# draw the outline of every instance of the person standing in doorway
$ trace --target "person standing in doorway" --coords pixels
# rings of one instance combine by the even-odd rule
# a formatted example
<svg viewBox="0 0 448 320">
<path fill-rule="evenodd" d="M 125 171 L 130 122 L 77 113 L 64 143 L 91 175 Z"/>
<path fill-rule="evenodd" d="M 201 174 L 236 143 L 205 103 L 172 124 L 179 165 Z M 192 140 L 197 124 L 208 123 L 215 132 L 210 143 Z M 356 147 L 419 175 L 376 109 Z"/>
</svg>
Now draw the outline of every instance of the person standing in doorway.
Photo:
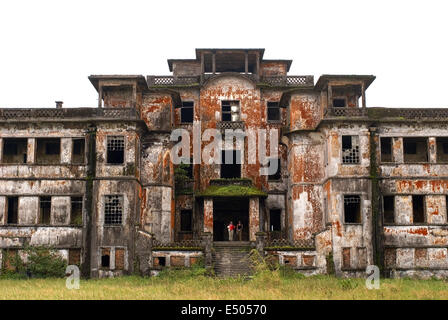
<svg viewBox="0 0 448 320">
<path fill-rule="evenodd" d="M 232 221 L 230 221 L 229 225 L 227 227 L 229 235 L 229 241 L 233 241 L 234 231 L 235 227 Z"/>
<path fill-rule="evenodd" d="M 236 226 L 236 230 L 238 241 L 242 241 L 242 237 L 243 225 L 240 220 L 239 222 L 238 220 L 238 224 Z"/>
</svg>

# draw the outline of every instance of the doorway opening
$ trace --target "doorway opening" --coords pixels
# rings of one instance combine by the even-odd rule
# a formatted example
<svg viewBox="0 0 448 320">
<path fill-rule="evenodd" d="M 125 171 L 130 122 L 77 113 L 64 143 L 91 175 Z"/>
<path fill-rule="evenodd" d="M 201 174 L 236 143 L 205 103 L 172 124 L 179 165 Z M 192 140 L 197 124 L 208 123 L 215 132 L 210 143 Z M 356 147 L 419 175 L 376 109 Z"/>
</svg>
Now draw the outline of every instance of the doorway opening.
<svg viewBox="0 0 448 320">
<path fill-rule="evenodd" d="M 229 241 L 229 234 L 227 230 L 228 223 L 229 224 L 231 220 L 235 226 L 236 226 L 240 220 L 243 226 L 242 235 L 242 241 L 249 241 L 249 198 L 230 198 L 216 199 L 213 200 L 213 241 Z M 234 233 L 234 241 L 239 241 L 236 231 Z"/>
</svg>

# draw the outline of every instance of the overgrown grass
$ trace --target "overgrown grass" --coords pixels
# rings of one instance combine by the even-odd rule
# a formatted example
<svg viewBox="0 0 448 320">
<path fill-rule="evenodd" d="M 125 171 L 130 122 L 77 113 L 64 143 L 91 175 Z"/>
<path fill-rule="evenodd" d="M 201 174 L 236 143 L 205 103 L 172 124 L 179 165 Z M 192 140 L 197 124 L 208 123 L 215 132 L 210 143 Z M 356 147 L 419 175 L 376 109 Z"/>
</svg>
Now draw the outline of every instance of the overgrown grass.
<svg viewBox="0 0 448 320">
<path fill-rule="evenodd" d="M 66 290 L 65 279 L 31 279 L 27 280 L 9 279 L 0 279 L 0 299 L 174 299 L 197 299 L 201 300 L 216 299 L 266 299 L 270 300 L 281 299 L 448 299 L 448 285 L 447 281 L 437 280 L 383 279 L 379 290 L 367 290 L 364 279 L 339 279 L 332 276 L 314 276 L 308 277 L 288 271 L 288 269 L 279 269 L 272 271 L 265 271 L 258 273 L 251 279 L 237 278 L 231 278 L 223 279 L 206 276 L 204 271 L 198 268 L 194 271 L 184 270 L 177 270 L 165 271 L 159 277 L 144 278 L 136 276 L 94 280 L 81 280 L 79 290 Z"/>
</svg>

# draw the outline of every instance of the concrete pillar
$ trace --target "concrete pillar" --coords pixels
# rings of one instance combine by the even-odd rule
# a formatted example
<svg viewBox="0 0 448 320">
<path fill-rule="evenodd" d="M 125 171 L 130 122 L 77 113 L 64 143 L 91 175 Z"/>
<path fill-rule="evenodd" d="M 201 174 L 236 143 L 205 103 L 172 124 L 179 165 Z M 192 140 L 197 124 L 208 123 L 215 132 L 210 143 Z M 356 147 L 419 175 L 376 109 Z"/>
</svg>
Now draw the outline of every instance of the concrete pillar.
<svg viewBox="0 0 448 320">
<path fill-rule="evenodd" d="M 259 209 L 259 198 L 257 197 L 255 198 L 250 198 L 249 203 L 249 240 L 252 241 L 256 241 L 256 233 L 259 232 L 260 228 L 260 223 L 259 218 L 260 214 Z"/>
<path fill-rule="evenodd" d="M 32 164 L 35 163 L 36 144 L 36 139 L 34 138 L 28 138 L 27 149 L 27 162 L 28 164 Z"/>
<path fill-rule="evenodd" d="M 247 75 L 248 71 L 248 53 L 246 50 L 245 55 L 245 72 Z"/>
<path fill-rule="evenodd" d="M 73 140 L 70 138 L 61 138 L 61 164 L 70 164 L 72 159 L 72 148 Z"/>
<path fill-rule="evenodd" d="M 51 199 L 51 225 L 68 225 L 70 222 L 71 200 L 70 196 L 52 196 Z"/>
<path fill-rule="evenodd" d="M 401 196 L 395 196 L 395 223 L 397 224 L 408 225 L 413 223 L 413 211 L 412 196 L 403 196 L 399 195 Z"/>
<path fill-rule="evenodd" d="M 264 248 L 266 243 L 267 237 L 267 236 L 266 232 L 257 232 L 256 235 L 256 248 L 260 255 L 263 256 L 264 256 Z"/>
<path fill-rule="evenodd" d="M 19 197 L 18 202 L 18 224 L 27 225 L 38 224 L 39 208 L 39 197 L 30 197 L 26 196 L 24 197 Z"/>
<path fill-rule="evenodd" d="M 7 209 L 6 202 L 6 197 L 4 196 L 0 196 L 0 225 L 2 225 L 6 224 L 6 214 L 7 216 L 6 207 Z"/>
<path fill-rule="evenodd" d="M 393 162 L 398 163 L 402 163 L 404 162 L 403 153 L 403 138 L 401 137 L 396 137 L 392 138 L 392 148 Z"/>
<path fill-rule="evenodd" d="M 361 86 L 362 94 L 362 108 L 366 108 L 366 101 L 365 90 L 365 86 L 364 81 Z"/>
<path fill-rule="evenodd" d="M 204 232 L 202 235 L 202 245 L 204 249 L 204 263 L 206 268 L 209 269 L 212 267 L 212 256 L 213 238 L 213 234 L 209 232 Z"/>
<path fill-rule="evenodd" d="M 204 232 L 213 234 L 213 199 L 211 198 L 205 198 L 204 201 Z"/>
<path fill-rule="evenodd" d="M 437 161 L 437 153 L 436 142 L 436 138 L 434 137 L 429 137 L 428 139 L 428 143 L 429 149 L 428 147 L 429 157 L 429 162 L 432 163 L 436 163 Z"/>
<path fill-rule="evenodd" d="M 216 72 L 216 55 L 214 51 L 212 54 L 212 73 L 215 74 Z"/>
<path fill-rule="evenodd" d="M 0 163 L 4 162 L 3 161 L 3 140 L 4 139 L 0 138 Z"/>
<path fill-rule="evenodd" d="M 103 89 L 102 85 L 100 85 L 98 91 L 98 108 L 102 108 L 103 93 Z"/>
<path fill-rule="evenodd" d="M 425 201 L 426 215 L 427 219 L 426 220 L 428 224 L 444 224 L 447 222 L 446 201 L 446 195 L 425 195 Z"/>
</svg>

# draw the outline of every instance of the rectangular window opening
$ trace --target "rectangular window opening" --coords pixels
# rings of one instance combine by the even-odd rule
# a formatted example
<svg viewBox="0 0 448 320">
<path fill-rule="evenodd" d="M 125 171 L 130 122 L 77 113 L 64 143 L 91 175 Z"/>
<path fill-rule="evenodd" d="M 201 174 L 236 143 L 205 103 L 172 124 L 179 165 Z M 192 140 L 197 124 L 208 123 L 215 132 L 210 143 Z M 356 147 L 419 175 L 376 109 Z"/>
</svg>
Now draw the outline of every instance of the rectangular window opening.
<svg viewBox="0 0 448 320">
<path fill-rule="evenodd" d="M 18 222 L 18 197 L 7 197 L 7 224 L 17 224 Z"/>
<path fill-rule="evenodd" d="M 425 222 L 424 211 L 424 196 L 417 195 L 413 195 L 412 197 L 413 215 L 413 223 L 423 223 Z"/>
<path fill-rule="evenodd" d="M 3 138 L 3 163 L 10 163 L 21 164 L 27 162 L 27 138 Z"/>
<path fill-rule="evenodd" d="M 270 225 L 269 230 L 272 231 L 281 231 L 281 209 L 270 209 L 269 211 Z"/>
<path fill-rule="evenodd" d="M 384 162 L 392 162 L 392 139 L 389 137 L 382 137 L 380 141 L 381 145 L 381 161 Z"/>
<path fill-rule="evenodd" d="M 346 107 L 346 99 L 342 98 L 337 98 L 333 99 L 333 107 L 339 108 L 343 108 Z"/>
<path fill-rule="evenodd" d="M 85 163 L 85 139 L 81 138 L 83 139 L 73 139 L 72 148 L 72 163 L 77 164 L 81 164 Z"/>
<path fill-rule="evenodd" d="M 280 158 L 271 158 L 273 159 L 269 159 L 268 166 L 269 169 L 270 167 L 272 162 L 276 162 L 276 169 L 273 173 L 268 175 L 268 180 L 271 181 L 281 180 L 281 163 Z M 269 173 L 271 173 L 270 171 Z"/>
<path fill-rule="evenodd" d="M 110 268 L 110 249 L 106 248 L 104 248 L 102 249 L 101 258 L 101 267 L 104 268 Z"/>
<path fill-rule="evenodd" d="M 359 141 L 359 137 L 357 136 L 342 136 L 342 163 L 345 164 L 356 164 L 360 162 Z"/>
<path fill-rule="evenodd" d="M 361 205 L 360 196 L 358 195 L 345 195 L 344 198 L 344 222 L 347 223 L 361 223 Z"/>
<path fill-rule="evenodd" d="M 123 207 L 123 196 L 117 195 L 107 195 L 109 196 L 105 196 L 105 224 L 108 225 L 121 225 L 122 221 Z"/>
<path fill-rule="evenodd" d="M 107 163 L 110 164 L 123 164 L 124 162 L 124 136 L 108 136 L 107 139 Z"/>
<path fill-rule="evenodd" d="M 221 167 L 221 173 L 220 177 L 229 179 L 232 178 L 241 178 L 241 154 L 240 150 L 222 150 Z"/>
<path fill-rule="evenodd" d="M 447 163 L 448 161 L 448 137 L 437 137 L 436 140 L 436 147 L 437 158 L 437 162 Z"/>
<path fill-rule="evenodd" d="M 39 222 L 41 224 L 49 225 L 51 222 L 51 197 L 40 197 L 39 200 L 40 209 Z"/>
<path fill-rule="evenodd" d="M 37 138 L 36 141 L 36 164 L 59 164 L 60 162 L 61 142 L 61 138 Z"/>
<path fill-rule="evenodd" d="M 186 102 L 182 102 L 181 113 L 181 122 L 184 123 L 193 123 L 194 109 L 194 102 L 184 101 Z"/>
<path fill-rule="evenodd" d="M 384 196 L 383 199 L 383 206 L 384 222 L 387 223 L 394 223 L 395 220 L 394 216 L 394 212 L 395 204 L 394 205 L 395 197 L 393 196 Z"/>
<path fill-rule="evenodd" d="M 404 154 L 404 163 L 424 162 L 428 162 L 428 138 L 403 138 Z"/>
<path fill-rule="evenodd" d="M 278 102 L 268 102 L 267 105 L 267 117 L 268 121 L 272 121 L 274 122 L 279 121 L 281 120 L 281 116 L 279 104 Z"/>
<path fill-rule="evenodd" d="M 240 120 L 240 110 L 239 101 L 222 101 L 222 121 L 225 122 L 236 122 Z"/>
<path fill-rule="evenodd" d="M 82 212 L 83 206 L 83 198 L 81 197 L 71 197 L 71 209 L 70 224 L 79 226 L 83 224 Z"/>
<path fill-rule="evenodd" d="M 157 259 L 156 264 L 159 266 L 166 266 L 166 257 L 158 257 L 154 258 Z"/>
<path fill-rule="evenodd" d="M 181 218 L 181 231 L 187 232 L 191 232 L 192 230 L 192 210 L 181 210 L 180 216 Z"/>
</svg>

